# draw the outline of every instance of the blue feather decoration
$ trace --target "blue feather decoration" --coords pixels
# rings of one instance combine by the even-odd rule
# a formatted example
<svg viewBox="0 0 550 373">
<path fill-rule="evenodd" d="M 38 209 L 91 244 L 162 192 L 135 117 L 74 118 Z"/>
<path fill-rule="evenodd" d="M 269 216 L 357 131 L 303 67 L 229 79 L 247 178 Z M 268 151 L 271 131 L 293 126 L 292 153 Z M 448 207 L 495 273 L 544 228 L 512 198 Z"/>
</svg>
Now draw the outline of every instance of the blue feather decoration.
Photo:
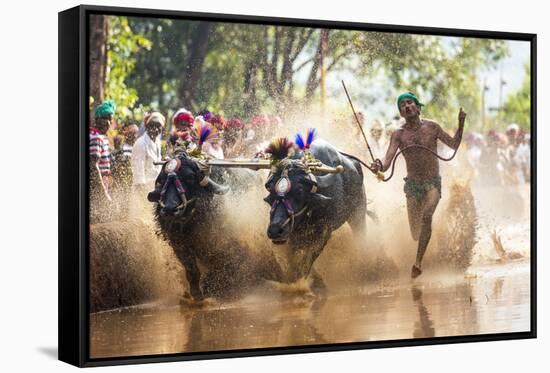
<svg viewBox="0 0 550 373">
<path fill-rule="evenodd" d="M 218 131 L 212 126 L 208 122 L 202 123 L 197 122 L 195 125 L 195 131 L 194 138 L 200 148 L 205 142 L 210 142 L 216 140 L 218 137 Z"/>
<path fill-rule="evenodd" d="M 305 144 L 302 135 L 299 133 L 298 132 L 295 136 L 295 143 L 301 150 L 305 150 Z"/>
<path fill-rule="evenodd" d="M 307 132 L 307 140 L 305 144 L 305 149 L 309 149 L 312 143 L 315 139 L 316 135 L 316 129 L 314 128 L 309 128 Z"/>
</svg>

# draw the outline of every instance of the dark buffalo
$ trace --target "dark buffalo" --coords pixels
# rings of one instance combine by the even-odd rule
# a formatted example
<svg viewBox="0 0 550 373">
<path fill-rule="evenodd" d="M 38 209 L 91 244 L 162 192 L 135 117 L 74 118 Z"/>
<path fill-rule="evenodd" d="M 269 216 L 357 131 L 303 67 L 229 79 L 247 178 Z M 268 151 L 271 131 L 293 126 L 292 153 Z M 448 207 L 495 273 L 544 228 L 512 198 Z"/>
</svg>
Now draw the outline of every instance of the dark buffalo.
<svg viewBox="0 0 550 373">
<path fill-rule="evenodd" d="M 269 277 L 258 259 L 251 257 L 245 248 L 223 229 L 224 224 L 221 212 L 223 201 L 222 195 L 229 191 L 229 187 L 220 184 L 226 179 L 234 179 L 234 174 L 243 173 L 250 174 L 250 170 L 239 170 L 231 171 L 213 167 L 211 175 L 207 176 L 209 169 L 204 163 L 181 152 L 177 158 L 164 165 L 156 181 L 155 190 L 148 195 L 149 201 L 156 202 L 155 214 L 162 236 L 171 244 L 177 257 L 184 267 L 191 295 L 197 301 L 209 296 L 225 296 L 234 291 L 240 291 L 245 286 L 258 282 L 265 277 Z"/>
<path fill-rule="evenodd" d="M 324 284 L 316 271 L 312 269 L 313 264 L 324 248 L 330 237 L 332 232 L 347 222 L 357 237 L 364 238 L 366 219 L 366 197 L 361 166 L 356 160 L 341 153 L 325 141 L 317 140 L 312 144 L 311 152 L 314 157 L 328 166 L 335 167 L 342 165 L 345 171 L 341 174 L 313 175 L 300 160 L 287 159 L 282 161 L 280 166 L 270 176 L 265 186 L 270 193 L 264 200 L 271 206 L 270 221 L 267 231 L 268 236 L 275 244 L 288 243 L 294 257 L 291 272 L 286 278 L 289 283 L 312 274 L 314 288 L 323 288 Z"/>
</svg>

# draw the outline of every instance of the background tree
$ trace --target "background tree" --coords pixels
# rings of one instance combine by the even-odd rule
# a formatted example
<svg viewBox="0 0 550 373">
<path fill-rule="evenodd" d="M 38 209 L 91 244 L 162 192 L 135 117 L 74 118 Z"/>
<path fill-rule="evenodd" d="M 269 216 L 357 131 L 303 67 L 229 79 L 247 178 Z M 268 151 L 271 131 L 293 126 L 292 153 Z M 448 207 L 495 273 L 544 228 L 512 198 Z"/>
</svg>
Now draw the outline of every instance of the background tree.
<svg viewBox="0 0 550 373">
<path fill-rule="evenodd" d="M 412 91 L 420 96 L 426 105 L 424 115 L 438 120 L 443 125 L 455 127 L 458 107 L 463 105 L 469 116 L 468 123 L 479 126 L 480 119 L 482 82 L 477 81 L 476 72 L 493 67 L 509 53 L 505 41 L 497 40 L 465 38 L 443 38 L 436 36 L 420 35 L 368 33 L 358 39 L 359 47 L 365 51 L 362 56 L 363 68 L 363 75 L 369 75 L 369 71 L 382 73 L 388 80 L 387 100 L 393 102 L 397 94 L 403 91 Z"/>
<path fill-rule="evenodd" d="M 522 129 L 529 130 L 531 123 L 531 76 L 530 65 L 526 64 L 525 67 L 525 76 L 521 88 L 507 97 L 502 109 L 503 116 L 507 124 L 514 122 L 518 124 Z"/>
<path fill-rule="evenodd" d="M 107 17 L 103 15 L 90 15 L 90 35 L 89 58 L 89 63 L 90 95 L 93 102 L 101 102 L 104 97 L 105 71 L 107 66 L 106 51 L 108 23 Z"/>
<path fill-rule="evenodd" d="M 141 34 L 133 32 L 129 25 L 128 17 L 109 17 L 108 26 L 107 61 L 105 90 L 104 97 L 112 99 L 116 102 L 118 115 L 123 118 L 134 117 L 137 112 L 140 115 L 141 110 L 136 110 L 136 104 L 138 100 L 138 94 L 136 89 L 127 84 L 127 78 L 134 69 L 136 62 L 135 54 L 141 49 L 150 49 L 152 43 Z"/>
<path fill-rule="evenodd" d="M 109 30 L 106 95 L 116 99 L 130 113 L 153 107 L 169 115 L 179 107 L 184 106 L 195 112 L 205 108 L 231 116 L 248 118 L 260 112 L 280 113 L 303 112 L 319 101 L 321 80 L 321 57 L 323 61 L 326 80 L 332 83 L 331 97 L 341 96 L 341 87 L 334 84 L 339 73 L 352 77 L 362 88 L 357 94 L 359 104 L 364 107 L 376 103 L 393 103 L 396 94 L 406 90 L 419 94 L 426 105 L 425 115 L 453 128 L 456 124 L 456 111 L 461 105 L 469 112 L 469 124 L 480 123 L 482 83 L 477 80 L 480 72 L 493 68 L 508 53 L 507 42 L 499 40 L 464 38 L 446 38 L 437 36 L 343 30 L 329 30 L 295 27 L 140 18 L 109 17 Z M 379 89 L 371 89 L 371 83 L 377 80 L 381 83 Z M 327 43 L 321 56 L 321 38 Z M 386 120 L 395 113 L 380 113 Z M 346 104 L 332 101 L 332 107 Z"/>
<path fill-rule="evenodd" d="M 192 37 L 189 40 L 187 48 L 188 50 L 188 54 L 183 67 L 183 78 L 181 84 L 181 89 L 180 93 L 182 100 L 182 104 L 185 106 L 190 106 L 193 102 L 194 94 L 203 69 L 204 60 L 209 49 L 209 42 L 210 34 L 213 28 L 214 24 L 209 22 L 199 22 L 193 31 Z M 193 106 L 198 106 L 195 102 Z"/>
</svg>

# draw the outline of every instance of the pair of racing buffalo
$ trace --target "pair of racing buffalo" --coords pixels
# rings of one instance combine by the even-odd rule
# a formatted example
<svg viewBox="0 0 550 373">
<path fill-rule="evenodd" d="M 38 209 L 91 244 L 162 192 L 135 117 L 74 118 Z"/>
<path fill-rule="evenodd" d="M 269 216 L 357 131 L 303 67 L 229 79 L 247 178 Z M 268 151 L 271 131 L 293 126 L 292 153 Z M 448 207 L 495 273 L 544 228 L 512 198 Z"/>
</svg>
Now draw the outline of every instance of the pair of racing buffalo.
<svg viewBox="0 0 550 373">
<path fill-rule="evenodd" d="M 332 145 L 320 139 L 313 142 L 310 149 L 311 155 L 325 165 L 334 168 L 342 166 L 345 172 L 324 174 L 310 171 L 299 158 L 287 157 L 272 169 L 265 186 L 269 194 L 263 199 L 271 206 L 267 236 L 275 244 L 287 243 L 295 259 L 289 273 L 283 274 L 271 261 L 251 257 L 241 245 L 222 229 L 224 223 L 220 209 L 221 198 L 230 188 L 223 183 L 229 183 L 235 191 L 257 181 L 256 172 L 245 169 L 226 169 L 216 166 L 208 167 L 205 162 L 182 152 L 164 165 L 156 181 L 155 188 L 148 196 L 149 201 L 156 203 L 155 214 L 161 233 L 172 246 L 177 257 L 184 266 L 192 298 L 199 301 L 207 297 L 229 292 L 244 277 L 291 283 L 303 278 L 311 277 L 313 289 L 322 289 L 324 284 L 320 276 L 312 266 L 327 244 L 332 232 L 347 222 L 357 237 L 364 237 L 366 213 L 366 200 L 361 165 L 354 157 L 341 153 Z"/>
</svg>

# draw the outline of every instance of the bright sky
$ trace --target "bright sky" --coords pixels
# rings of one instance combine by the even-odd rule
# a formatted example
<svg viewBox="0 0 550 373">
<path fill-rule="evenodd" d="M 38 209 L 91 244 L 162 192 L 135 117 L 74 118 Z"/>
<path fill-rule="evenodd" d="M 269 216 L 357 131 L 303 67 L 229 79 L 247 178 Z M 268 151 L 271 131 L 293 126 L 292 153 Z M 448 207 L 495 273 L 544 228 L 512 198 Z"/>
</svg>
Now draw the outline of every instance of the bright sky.
<svg viewBox="0 0 550 373">
<path fill-rule="evenodd" d="M 509 47 L 511 52 L 509 57 L 502 61 L 499 68 L 493 70 L 480 75 L 480 80 L 487 79 L 487 85 L 489 89 L 487 92 L 487 107 L 497 107 L 499 103 L 499 81 L 502 72 L 502 78 L 506 83 L 502 89 L 503 102 L 507 95 L 519 89 L 523 82 L 525 72 L 524 67 L 530 60 L 530 43 L 522 41 L 508 41 Z"/>
<path fill-rule="evenodd" d="M 388 89 L 386 80 L 380 77 L 370 80 L 369 86 L 366 86 L 356 79 L 353 74 L 345 72 L 328 74 L 327 84 L 328 96 L 334 100 L 346 100 L 340 81 L 344 80 L 357 110 L 364 111 L 369 121 L 378 118 L 385 122 L 389 121 L 393 115 L 397 114 L 394 102 L 384 102 L 385 94 Z M 483 82 L 485 78 L 488 88 L 486 95 L 486 108 L 497 107 L 499 102 L 499 89 L 500 75 L 506 83 L 502 88 L 502 100 L 504 101 L 507 95 L 520 88 L 525 74 L 524 65 L 530 62 L 530 42 L 518 41 L 507 41 L 510 51 L 510 55 L 501 61 L 498 67 L 491 70 L 478 73 L 478 81 Z M 367 102 L 367 93 L 371 96 L 382 98 L 373 102 Z"/>
</svg>

